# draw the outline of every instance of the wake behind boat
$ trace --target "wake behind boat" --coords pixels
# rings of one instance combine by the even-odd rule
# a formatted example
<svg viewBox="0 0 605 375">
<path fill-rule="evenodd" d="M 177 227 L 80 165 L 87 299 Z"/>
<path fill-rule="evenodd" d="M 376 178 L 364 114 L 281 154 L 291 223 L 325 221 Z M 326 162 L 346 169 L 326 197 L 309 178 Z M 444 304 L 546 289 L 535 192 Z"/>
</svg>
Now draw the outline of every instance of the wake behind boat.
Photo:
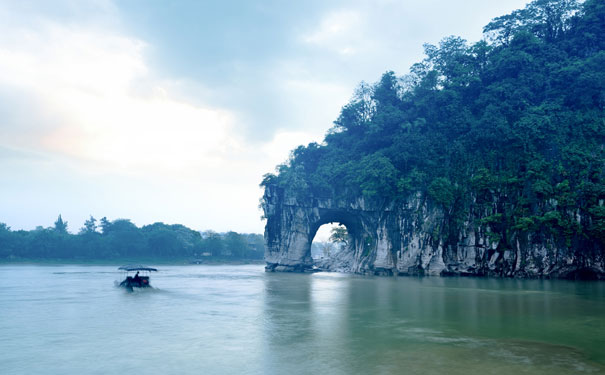
<svg viewBox="0 0 605 375">
<path fill-rule="evenodd" d="M 131 292 L 134 288 L 147 288 L 151 287 L 149 280 L 149 276 L 151 272 L 157 272 L 157 269 L 140 265 L 126 265 L 118 268 L 118 270 L 121 270 L 125 272 L 125 279 L 118 286 L 125 288 Z M 132 277 L 130 274 L 131 272 L 136 272 Z M 138 274 L 143 273 L 140 275 Z"/>
</svg>

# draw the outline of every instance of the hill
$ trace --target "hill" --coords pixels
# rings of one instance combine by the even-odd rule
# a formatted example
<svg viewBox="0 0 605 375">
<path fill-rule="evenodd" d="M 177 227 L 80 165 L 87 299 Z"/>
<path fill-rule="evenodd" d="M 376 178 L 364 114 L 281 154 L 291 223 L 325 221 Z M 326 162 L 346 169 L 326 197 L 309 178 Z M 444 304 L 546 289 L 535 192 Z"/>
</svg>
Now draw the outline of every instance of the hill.
<svg viewBox="0 0 605 375">
<path fill-rule="evenodd" d="M 263 179 L 270 261 L 279 266 L 282 258 L 294 263 L 278 233 L 286 223 L 275 229 L 276 214 L 287 200 L 332 199 L 340 209 L 351 210 L 360 199 L 377 210 L 399 212 L 398 217 L 406 217 L 405 207 L 415 206 L 415 214 L 425 211 L 410 230 L 388 224 L 387 263 L 376 264 L 379 248 L 352 244 L 352 269 L 357 272 L 372 272 L 384 268 L 401 273 L 427 272 L 430 262 L 412 260 L 403 266 L 398 261 L 412 245 L 401 232 L 418 233 L 418 254 L 408 255 L 416 260 L 429 253 L 440 253 L 439 273 L 543 276 L 548 275 L 603 274 L 605 239 L 605 183 L 604 179 L 605 111 L 605 3 L 601 0 L 535 0 L 525 8 L 495 19 L 484 28 L 485 40 L 472 44 L 451 35 L 436 45 L 425 45 L 426 58 L 413 66 L 403 77 L 387 71 L 376 84 L 361 83 L 321 144 L 314 143 L 294 149 L 289 160 Z M 377 241 L 377 235 L 370 230 L 358 235 L 358 243 L 368 236 Z M 464 247 L 476 247 L 470 260 Z M 300 255 L 296 261 L 306 266 L 306 256 Z"/>
</svg>

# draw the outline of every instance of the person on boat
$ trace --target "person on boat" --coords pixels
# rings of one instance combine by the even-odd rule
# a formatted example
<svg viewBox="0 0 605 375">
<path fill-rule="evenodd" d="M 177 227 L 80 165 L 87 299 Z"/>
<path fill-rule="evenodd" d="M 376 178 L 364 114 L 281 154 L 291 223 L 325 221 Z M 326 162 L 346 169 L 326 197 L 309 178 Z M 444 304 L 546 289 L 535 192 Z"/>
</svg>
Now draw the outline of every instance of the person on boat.
<svg viewBox="0 0 605 375">
<path fill-rule="evenodd" d="M 140 281 L 139 273 L 138 270 L 133 278 L 133 281 L 139 283 Z"/>
</svg>

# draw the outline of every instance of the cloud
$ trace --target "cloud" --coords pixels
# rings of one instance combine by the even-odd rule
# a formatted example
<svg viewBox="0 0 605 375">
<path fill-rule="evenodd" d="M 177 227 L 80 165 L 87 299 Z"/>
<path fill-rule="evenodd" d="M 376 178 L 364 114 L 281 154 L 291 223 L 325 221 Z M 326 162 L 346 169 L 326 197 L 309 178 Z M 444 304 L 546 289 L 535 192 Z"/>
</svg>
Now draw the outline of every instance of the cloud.
<svg viewBox="0 0 605 375">
<path fill-rule="evenodd" d="M 43 17 L 24 26 L 0 27 L 0 114 L 0 183 L 1 187 L 0 205 L 6 210 L 0 220 L 9 222 L 15 228 L 31 228 L 36 225 L 50 223 L 60 212 L 70 221 L 75 231 L 88 215 L 131 218 L 140 225 L 159 220 L 184 223 L 194 228 L 261 232 L 262 225 L 257 201 L 262 193 L 258 186 L 262 176 L 287 159 L 289 151 L 301 142 L 321 140 L 322 131 L 280 131 L 259 142 L 251 143 L 244 139 L 242 121 L 237 112 L 205 103 L 180 91 L 181 87 L 197 87 L 197 91 L 213 91 L 199 82 L 169 79 L 153 68 L 147 53 L 153 46 L 120 30 L 61 23 Z M 276 85 L 285 98 L 300 91 L 311 97 L 321 90 L 333 94 L 337 88 L 324 83 L 315 85 L 305 81 L 288 80 L 282 86 Z M 307 119 L 314 122 L 315 109 Z"/>
<path fill-rule="evenodd" d="M 422 58 L 422 42 L 436 42 L 445 35 L 458 34 L 474 40 L 487 20 L 522 5 L 523 0 L 510 0 L 494 3 L 479 0 L 457 1 L 351 1 L 254 4 L 242 1 L 236 13 L 222 14 L 234 4 L 217 6 L 211 2 L 183 2 L 173 7 L 151 2 L 114 2 L 110 0 L 40 2 L 26 0 L 4 3 L 0 8 L 0 205 L 4 210 L 0 219 L 18 229 L 52 222 L 60 212 L 75 226 L 89 215 L 132 218 L 138 225 L 160 220 L 179 222 L 200 229 L 262 231 L 257 202 L 262 192 L 257 188 L 262 176 L 287 159 L 290 150 L 303 143 L 320 142 L 359 81 L 376 81 L 386 69 L 405 74 L 410 65 Z"/>
<path fill-rule="evenodd" d="M 364 27 L 364 19 L 358 11 L 352 10 L 339 10 L 330 12 L 323 16 L 318 26 L 313 30 L 303 35 L 302 39 L 305 43 L 319 46 L 333 50 L 341 54 L 352 54 L 356 51 L 355 46 L 360 39 L 359 36 Z"/>
<path fill-rule="evenodd" d="M 262 172 L 250 157 L 253 151 L 239 136 L 237 116 L 230 111 L 188 100 L 176 90 L 179 84 L 159 75 L 150 65 L 145 54 L 150 45 L 136 37 L 103 28 L 69 25 L 41 18 L 24 26 L 0 27 L 0 96 L 4 99 L 0 105 L 0 164 L 3 216 L 0 220 L 9 222 L 15 227 L 32 227 L 62 212 L 74 224 L 72 230 L 91 213 L 113 217 L 131 217 L 141 225 L 156 220 L 183 222 L 194 227 L 259 231 L 258 188 Z M 235 213 L 245 197 L 247 204 L 243 217 L 250 222 L 243 225 L 227 215 L 217 218 L 220 210 Z M 261 156 L 266 163 L 269 157 Z"/>
<path fill-rule="evenodd" d="M 43 131 L 30 134 L 29 145 L 45 150 L 120 167 L 158 167 L 173 168 L 180 165 L 217 166 L 220 156 L 238 149 L 240 141 L 233 136 L 235 119 L 231 113 L 222 109 L 196 106 L 174 97 L 162 86 L 162 81 L 153 77 L 145 61 L 144 52 L 147 44 L 137 39 L 105 32 L 47 24 L 37 30 L 20 31 L 14 38 L 24 41 L 17 46 L 0 46 L 0 84 L 28 94 L 38 99 L 43 108 L 31 108 L 53 114 L 46 117 L 53 125 L 39 124 Z M 21 129 L 10 123 L 2 126 L 3 139 L 15 139 Z"/>
</svg>

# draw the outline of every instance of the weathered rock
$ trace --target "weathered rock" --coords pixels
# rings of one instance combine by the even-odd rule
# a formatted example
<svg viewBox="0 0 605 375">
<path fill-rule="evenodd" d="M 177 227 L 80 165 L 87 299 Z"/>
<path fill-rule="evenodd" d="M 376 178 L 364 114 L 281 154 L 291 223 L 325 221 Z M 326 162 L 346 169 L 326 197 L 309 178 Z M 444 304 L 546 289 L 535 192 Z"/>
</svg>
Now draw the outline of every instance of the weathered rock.
<svg viewBox="0 0 605 375">
<path fill-rule="evenodd" d="M 481 224 L 481 219 L 492 214 L 471 207 L 463 224 L 459 226 L 457 236 L 451 234 L 452 223 L 447 213 L 429 203 L 419 194 L 411 196 L 406 202 L 397 204 L 374 201 L 370 202 L 361 198 L 351 201 L 322 198 L 301 198 L 286 197 L 283 190 L 270 186 L 265 189 L 262 206 L 267 220 L 265 232 L 267 271 L 286 272 L 311 272 L 316 269 L 377 275 L 459 275 L 517 277 L 548 277 L 605 279 L 605 258 L 603 249 L 594 244 L 566 246 L 543 234 L 519 233 L 505 246 L 488 235 L 489 229 L 486 224 Z M 346 225 L 349 235 L 348 248 L 338 254 L 334 259 L 324 260 L 315 265 L 311 256 L 311 246 L 314 236 L 321 225 L 336 222 Z M 449 234 L 445 228 L 450 228 Z"/>
</svg>

